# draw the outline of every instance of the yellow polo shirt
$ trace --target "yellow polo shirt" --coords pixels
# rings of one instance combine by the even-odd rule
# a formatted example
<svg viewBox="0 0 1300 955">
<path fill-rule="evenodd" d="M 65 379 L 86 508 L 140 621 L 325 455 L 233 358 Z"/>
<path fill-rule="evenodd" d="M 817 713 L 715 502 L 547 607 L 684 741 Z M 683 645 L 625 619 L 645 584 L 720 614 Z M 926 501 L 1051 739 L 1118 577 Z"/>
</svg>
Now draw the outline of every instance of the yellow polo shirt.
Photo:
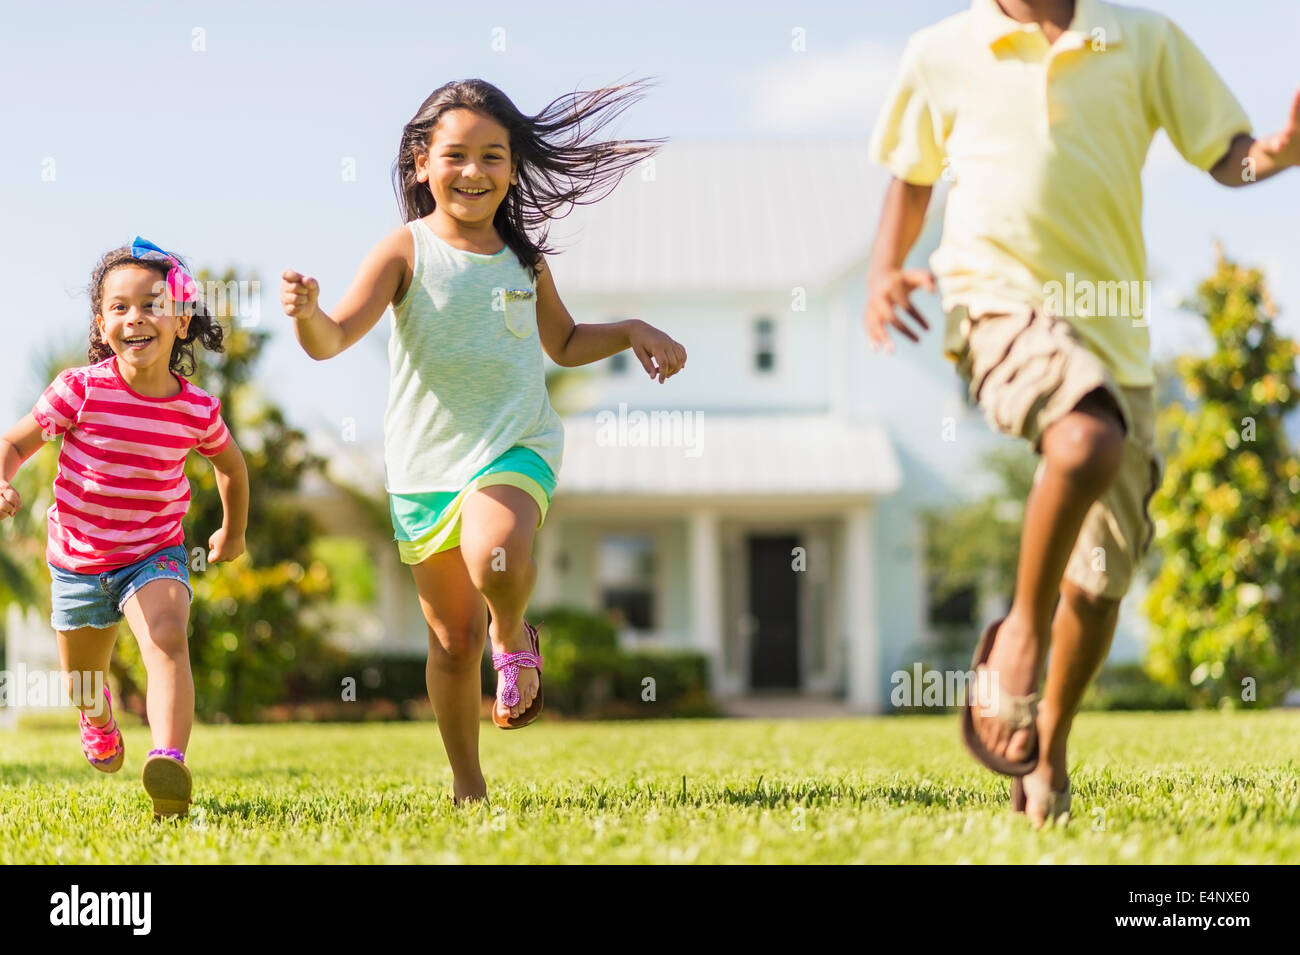
<svg viewBox="0 0 1300 955">
<path fill-rule="evenodd" d="M 1206 171 L 1225 155 L 1234 136 L 1252 129 L 1245 112 L 1201 52 L 1175 24 L 1158 13 L 1091 0 L 1077 0 L 1071 27 L 1050 46 L 1038 26 L 1009 19 L 993 0 L 974 0 L 971 8 L 916 33 L 907 43 L 898 80 L 877 120 L 870 147 L 871 156 L 898 178 L 914 184 L 950 183 L 941 242 L 931 261 L 949 318 L 944 350 L 955 357 L 962 344 L 961 316 L 994 309 L 1008 300 L 1046 307 L 1070 322 L 1083 341 L 1108 363 L 1119 384 L 1137 386 L 1153 383 L 1147 323 L 1146 260 L 1141 227 L 1142 201 L 1141 169 L 1155 132 L 1163 127 L 1181 156 Z"/>
</svg>

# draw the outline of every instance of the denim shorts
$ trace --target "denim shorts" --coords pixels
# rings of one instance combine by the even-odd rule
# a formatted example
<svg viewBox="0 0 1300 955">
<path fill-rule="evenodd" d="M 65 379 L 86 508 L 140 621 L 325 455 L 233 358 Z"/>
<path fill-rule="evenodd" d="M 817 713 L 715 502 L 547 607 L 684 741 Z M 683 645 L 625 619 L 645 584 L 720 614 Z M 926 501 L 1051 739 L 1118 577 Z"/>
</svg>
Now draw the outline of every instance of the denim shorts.
<svg viewBox="0 0 1300 955">
<path fill-rule="evenodd" d="M 193 590 L 189 580 L 188 566 L 189 554 L 184 546 L 176 545 L 158 551 L 135 563 L 103 573 L 79 574 L 50 564 L 53 611 L 50 625 L 57 631 L 70 631 L 84 627 L 105 628 L 113 627 L 123 619 L 122 606 L 140 588 L 153 580 L 170 579 L 184 583 L 193 600 Z"/>
</svg>

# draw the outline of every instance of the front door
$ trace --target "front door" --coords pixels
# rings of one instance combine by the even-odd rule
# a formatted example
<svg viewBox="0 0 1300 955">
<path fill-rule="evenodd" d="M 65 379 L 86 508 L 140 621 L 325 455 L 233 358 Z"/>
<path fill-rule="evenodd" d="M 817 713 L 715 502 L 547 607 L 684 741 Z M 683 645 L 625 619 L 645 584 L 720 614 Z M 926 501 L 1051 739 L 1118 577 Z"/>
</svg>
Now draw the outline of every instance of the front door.
<svg viewBox="0 0 1300 955">
<path fill-rule="evenodd" d="M 750 643 L 750 684 L 752 689 L 795 689 L 799 687 L 798 594 L 797 577 L 793 565 L 798 538 L 793 536 L 751 536 L 748 540 L 749 566 L 749 610 L 753 624 Z"/>
</svg>

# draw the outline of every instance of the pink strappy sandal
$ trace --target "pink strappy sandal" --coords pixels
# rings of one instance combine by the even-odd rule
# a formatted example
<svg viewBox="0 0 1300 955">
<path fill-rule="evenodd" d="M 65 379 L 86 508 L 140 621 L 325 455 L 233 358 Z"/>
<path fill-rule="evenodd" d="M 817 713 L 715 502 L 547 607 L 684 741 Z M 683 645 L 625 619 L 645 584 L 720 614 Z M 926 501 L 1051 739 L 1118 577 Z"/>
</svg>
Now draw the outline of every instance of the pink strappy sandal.
<svg viewBox="0 0 1300 955">
<path fill-rule="evenodd" d="M 525 712 L 516 717 L 501 717 L 495 704 L 491 715 L 495 726 L 504 729 L 515 729 L 528 725 L 536 719 L 543 707 L 543 695 L 541 683 L 542 660 L 537 630 L 525 620 L 524 626 L 530 638 L 532 650 L 513 653 L 493 654 L 492 661 L 494 670 L 504 672 L 504 686 L 498 701 L 505 707 L 516 706 L 521 699 L 517 684 L 519 666 L 535 668 L 538 672 L 538 682 L 537 694 Z"/>
<path fill-rule="evenodd" d="M 97 727 L 90 723 L 83 711 L 80 715 L 80 736 L 83 753 L 89 763 L 97 770 L 107 773 L 117 772 L 124 763 L 124 740 L 112 715 L 111 695 L 106 685 L 104 691 L 110 719 L 104 727 Z"/>
</svg>

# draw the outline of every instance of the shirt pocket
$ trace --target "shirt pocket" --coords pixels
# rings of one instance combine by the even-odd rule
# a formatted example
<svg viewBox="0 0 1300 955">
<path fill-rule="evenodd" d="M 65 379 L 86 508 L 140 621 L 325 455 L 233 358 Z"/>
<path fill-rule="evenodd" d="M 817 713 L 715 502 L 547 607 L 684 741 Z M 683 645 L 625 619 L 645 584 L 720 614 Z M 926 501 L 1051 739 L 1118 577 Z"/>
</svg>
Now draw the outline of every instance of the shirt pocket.
<svg viewBox="0 0 1300 955">
<path fill-rule="evenodd" d="M 506 328 L 517 338 L 524 339 L 531 337 L 537 326 L 536 295 L 533 289 L 508 289 L 504 290 L 503 303 Z"/>
</svg>

